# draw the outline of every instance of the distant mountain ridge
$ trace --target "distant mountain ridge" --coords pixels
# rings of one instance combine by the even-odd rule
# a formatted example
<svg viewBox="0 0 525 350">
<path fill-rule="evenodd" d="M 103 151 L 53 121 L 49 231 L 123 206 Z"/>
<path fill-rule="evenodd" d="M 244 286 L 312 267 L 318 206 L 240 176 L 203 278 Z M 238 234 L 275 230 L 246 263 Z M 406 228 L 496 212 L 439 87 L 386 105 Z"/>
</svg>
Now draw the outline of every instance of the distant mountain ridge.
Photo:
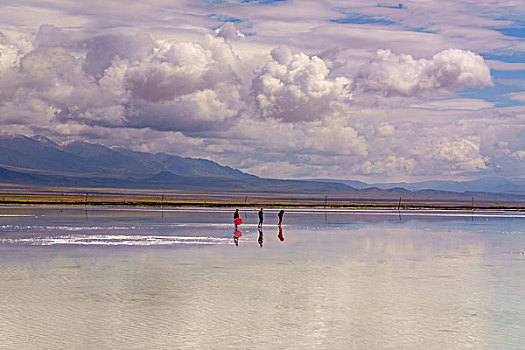
<svg viewBox="0 0 525 350">
<path fill-rule="evenodd" d="M 387 183 L 375 185 L 381 188 L 386 188 L 392 186 L 398 186 L 413 191 L 424 189 L 430 189 L 446 191 L 461 192 L 479 192 L 502 193 L 525 194 L 525 182 L 521 183 L 516 183 L 502 177 L 491 176 L 469 181 L 428 181 L 413 183 Z"/>
<path fill-rule="evenodd" d="M 152 189 L 174 189 L 193 192 L 240 192 L 247 191 L 265 193 L 295 192 L 307 194 L 348 192 L 354 190 L 343 184 L 315 182 L 306 183 L 301 181 L 265 179 L 204 159 L 188 158 L 162 153 L 155 154 L 133 151 L 123 147 L 111 147 L 79 141 L 72 141 L 59 144 L 43 136 L 32 136 L 4 134 L 0 134 L 0 183 L 24 185 L 67 187 L 90 187 Z"/>
<path fill-rule="evenodd" d="M 79 141 L 75 141 L 58 144 L 42 136 L 29 137 L 21 135 L 0 134 L 0 166 L 17 168 L 12 170 L 26 169 L 81 174 L 91 173 L 108 175 L 134 175 L 157 174 L 164 171 L 181 176 L 200 176 L 223 177 L 243 179 L 255 178 L 255 176 L 240 171 L 205 159 L 185 158 L 179 156 L 162 153 L 154 154 L 134 151 L 121 147 L 111 147 Z"/>
<path fill-rule="evenodd" d="M 386 190 L 397 188 L 402 188 L 410 191 L 431 190 L 446 191 L 462 193 L 465 192 L 482 192 L 491 193 L 514 194 L 525 195 L 525 179 L 523 180 L 514 182 L 506 178 L 491 176 L 469 181 L 427 181 L 411 183 L 402 182 L 394 183 L 366 183 L 361 181 L 353 180 L 316 179 L 310 179 L 306 181 L 316 181 L 346 184 L 357 189 L 365 189 L 374 187 Z"/>
<path fill-rule="evenodd" d="M 508 194 L 488 193 L 482 183 L 473 183 L 471 189 L 483 189 L 482 193 L 467 191 L 455 192 L 448 189 L 418 188 L 422 184 L 379 184 L 371 185 L 357 181 L 327 180 L 285 180 L 260 178 L 206 159 L 185 158 L 164 153 L 150 153 L 133 151 L 123 147 L 111 147 L 79 141 L 57 143 L 43 136 L 30 137 L 0 133 L 0 183 L 4 185 L 13 185 L 27 187 L 40 186 L 70 188 L 97 188 L 173 190 L 189 193 L 243 193 L 257 193 L 267 195 L 280 195 L 275 198 L 294 198 L 298 196 L 303 200 L 318 198 L 330 199 L 345 198 L 345 201 L 358 201 L 365 202 L 373 200 L 382 202 L 397 203 L 401 196 L 403 200 L 430 201 L 436 200 L 448 202 L 465 203 L 475 196 L 477 200 L 506 202 L 512 205 L 523 205 L 525 201 L 525 194 Z M 509 184 L 503 181 L 501 186 L 508 188 Z"/>
</svg>

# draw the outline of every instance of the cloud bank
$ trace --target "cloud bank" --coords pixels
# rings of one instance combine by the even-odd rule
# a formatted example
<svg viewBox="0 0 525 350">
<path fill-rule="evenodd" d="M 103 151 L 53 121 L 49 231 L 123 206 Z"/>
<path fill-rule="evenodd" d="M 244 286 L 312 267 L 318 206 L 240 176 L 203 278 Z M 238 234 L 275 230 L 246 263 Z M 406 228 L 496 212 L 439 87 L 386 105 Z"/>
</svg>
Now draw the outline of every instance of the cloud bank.
<svg viewBox="0 0 525 350">
<path fill-rule="evenodd" d="M 369 63 L 360 67 L 355 78 L 355 86 L 365 92 L 378 92 L 388 96 L 417 96 L 443 89 L 450 90 L 457 90 L 467 86 L 475 87 L 480 86 L 493 86 L 490 70 L 483 58 L 473 52 L 457 49 L 449 49 L 438 53 L 428 60 L 424 58 L 417 60 L 409 55 L 396 55 L 387 50 L 378 50 L 376 58 Z"/>
<path fill-rule="evenodd" d="M 250 4 L 242 2 L 214 3 L 217 15 L 198 18 L 203 22 L 225 19 L 219 26 L 195 30 L 188 24 L 177 36 L 145 31 L 99 30 L 95 31 L 67 30 L 45 23 L 34 33 L 19 34 L 8 31 L 0 36 L 0 124 L 4 131 L 28 134 L 42 134 L 58 140 L 81 139 L 113 145 L 123 145 L 149 151 L 163 151 L 206 158 L 259 175 L 276 177 L 399 178 L 410 176 L 457 176 L 489 173 L 516 174 L 524 169 L 524 140 L 520 137 L 525 113 L 521 108 L 494 109 L 489 104 L 454 97 L 461 89 L 489 87 L 495 83 L 484 57 L 468 49 L 443 48 L 425 56 L 394 50 L 388 44 L 372 53 L 362 48 L 357 40 L 356 48 L 315 50 L 305 40 L 303 48 L 295 40 L 308 32 L 308 25 L 301 22 L 278 25 L 302 33 L 281 39 L 289 45 L 269 44 L 268 34 L 280 28 L 262 27 L 263 21 L 254 20 L 251 28 L 241 19 L 233 21 L 225 11 L 233 5 L 241 15 Z M 330 11 L 315 14 L 320 18 L 326 17 L 326 23 L 309 36 L 311 45 L 318 44 L 320 33 L 333 33 L 333 26 L 344 25 L 327 20 L 334 14 Z M 279 18 L 278 3 L 263 10 L 264 2 L 254 2 L 264 14 Z M 406 8 L 382 8 L 381 11 L 405 12 Z M 378 33 L 372 28 L 368 35 L 377 43 Z M 244 35 L 251 30 L 259 35 Z M 399 39 L 408 34 L 399 32 Z"/>
</svg>

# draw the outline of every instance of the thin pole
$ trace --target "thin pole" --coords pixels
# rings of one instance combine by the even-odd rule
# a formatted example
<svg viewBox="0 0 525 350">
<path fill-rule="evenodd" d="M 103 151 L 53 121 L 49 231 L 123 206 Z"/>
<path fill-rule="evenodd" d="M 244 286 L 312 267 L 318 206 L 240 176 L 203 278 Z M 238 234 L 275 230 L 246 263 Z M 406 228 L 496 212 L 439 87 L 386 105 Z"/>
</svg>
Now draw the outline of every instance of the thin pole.
<svg viewBox="0 0 525 350">
<path fill-rule="evenodd" d="M 85 217 L 86 221 L 88 220 L 87 205 L 88 196 L 88 192 L 86 192 L 85 201 Z"/>
<path fill-rule="evenodd" d="M 247 213 L 246 208 L 247 198 L 247 194 L 245 197 L 244 204 L 245 210 L 244 212 L 245 216 L 245 220 L 247 220 Z"/>
<path fill-rule="evenodd" d="M 398 206 L 398 210 L 400 210 L 401 198 L 402 200 L 401 196 L 399 199 Z"/>
</svg>

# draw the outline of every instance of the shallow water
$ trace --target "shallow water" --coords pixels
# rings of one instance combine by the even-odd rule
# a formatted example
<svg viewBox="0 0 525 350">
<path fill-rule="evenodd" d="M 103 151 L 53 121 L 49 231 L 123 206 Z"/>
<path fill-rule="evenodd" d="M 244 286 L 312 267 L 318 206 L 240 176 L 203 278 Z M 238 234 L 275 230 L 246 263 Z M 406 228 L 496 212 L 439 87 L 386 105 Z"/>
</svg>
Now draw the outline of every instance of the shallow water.
<svg viewBox="0 0 525 350">
<path fill-rule="evenodd" d="M 525 343 L 525 274 L 525 214 L 518 213 L 438 211 L 424 212 L 362 211 L 315 211 L 287 210 L 281 234 L 277 226 L 277 211 L 266 211 L 261 248 L 255 210 L 241 211 L 243 235 L 236 246 L 233 240 L 232 210 L 187 208 L 174 210 L 108 208 L 2 208 L 0 213 L 0 349 L 160 349 L 215 349 L 220 348 L 279 349 L 521 349 Z"/>
</svg>

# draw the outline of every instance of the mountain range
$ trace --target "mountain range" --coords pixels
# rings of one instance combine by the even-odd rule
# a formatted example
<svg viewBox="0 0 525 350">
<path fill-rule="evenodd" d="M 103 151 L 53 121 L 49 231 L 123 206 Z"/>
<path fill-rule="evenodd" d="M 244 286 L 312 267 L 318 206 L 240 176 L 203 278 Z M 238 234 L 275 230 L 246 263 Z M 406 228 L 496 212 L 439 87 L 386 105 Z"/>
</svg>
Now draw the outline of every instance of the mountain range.
<svg viewBox="0 0 525 350">
<path fill-rule="evenodd" d="M 47 138 L 39 135 L 32 137 L 0 133 L 0 183 L 45 186 L 168 189 L 192 191 L 235 192 L 243 191 L 279 193 L 337 193 L 351 188 L 343 184 L 319 182 L 307 182 L 288 180 L 265 179 L 204 159 L 188 158 L 162 153 L 137 152 L 123 147 L 111 147 L 79 141 L 66 142 L 58 144 Z"/>
<path fill-rule="evenodd" d="M 366 200 L 372 198 L 378 199 L 411 198 L 429 198 L 443 200 L 453 198 L 464 201 L 475 193 L 486 192 L 483 196 L 489 199 L 507 198 L 525 200 L 525 189 L 523 184 L 517 184 L 503 178 L 490 178 L 467 182 L 456 182 L 436 181 L 413 183 L 367 184 L 363 182 L 324 179 L 306 180 L 289 180 L 265 179 L 204 159 L 188 158 L 162 153 L 151 153 L 134 151 L 123 147 L 111 147 L 79 141 L 57 143 L 43 136 L 29 136 L 0 133 L 0 184 L 30 186 L 119 188 L 174 190 L 193 192 L 236 193 L 294 194 L 324 196 L 331 195 L 345 196 Z"/>
<path fill-rule="evenodd" d="M 410 191 L 429 190 L 434 190 L 456 192 L 481 192 L 507 194 L 518 194 L 525 195 L 525 179 L 512 181 L 504 177 L 491 176 L 469 181 L 428 181 L 409 183 L 405 182 L 389 183 L 366 183 L 361 181 L 353 180 L 319 179 L 315 179 L 315 181 L 346 184 L 357 189 L 364 189 L 372 187 L 376 187 L 382 189 L 403 188 Z"/>
<path fill-rule="evenodd" d="M 103 174 L 107 176 L 137 175 L 156 174 L 164 171 L 181 176 L 211 176 L 237 178 L 241 179 L 254 178 L 254 176 L 216 163 L 205 159 L 184 158 L 164 153 L 158 153 L 154 154 L 134 151 L 121 147 L 111 147 L 79 141 L 69 142 L 58 144 L 45 137 L 40 136 L 26 137 L 28 136 L 3 134 L 0 138 L 0 166 L 17 168 L 12 170 L 33 171 L 74 174 Z"/>
</svg>

